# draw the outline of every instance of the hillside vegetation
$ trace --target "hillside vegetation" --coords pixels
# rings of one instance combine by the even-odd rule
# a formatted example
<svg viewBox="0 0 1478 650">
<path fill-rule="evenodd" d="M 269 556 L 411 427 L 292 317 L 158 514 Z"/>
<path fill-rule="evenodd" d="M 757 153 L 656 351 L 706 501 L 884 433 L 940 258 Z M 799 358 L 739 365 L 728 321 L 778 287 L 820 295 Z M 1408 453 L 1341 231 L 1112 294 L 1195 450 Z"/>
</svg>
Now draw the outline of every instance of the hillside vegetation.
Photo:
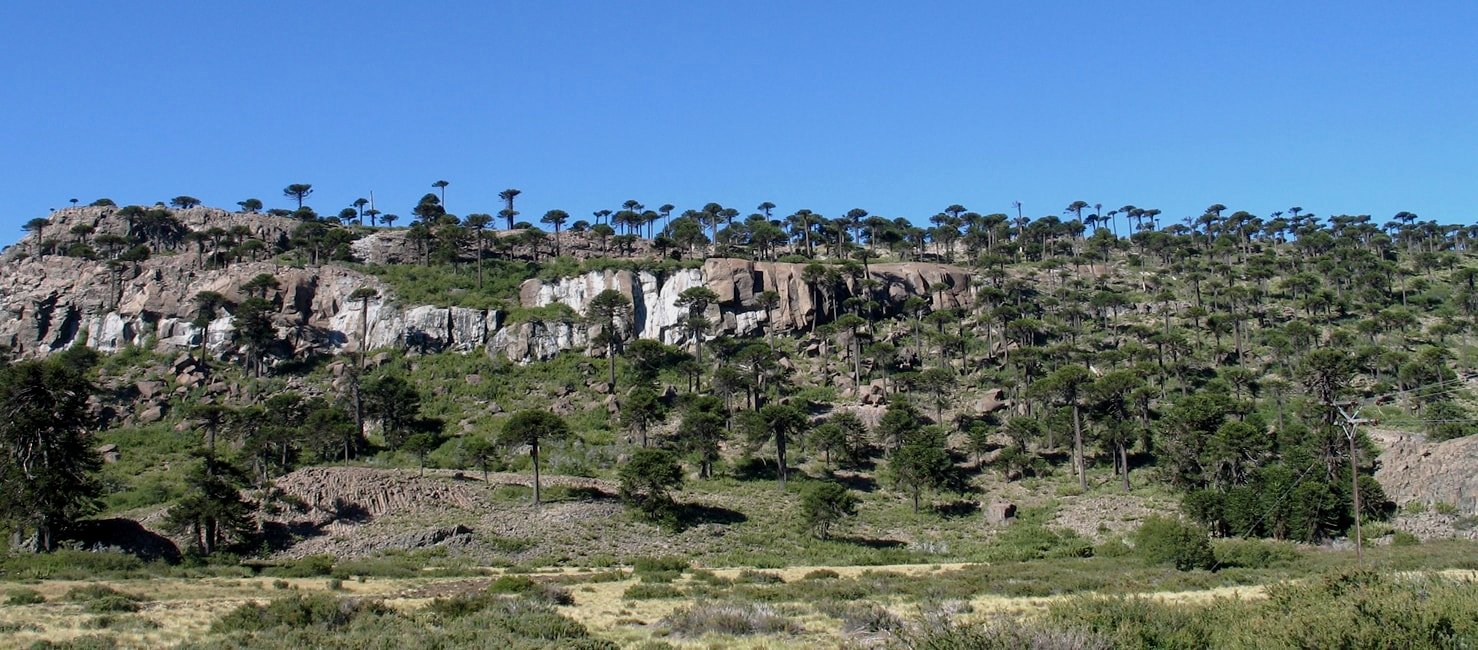
<svg viewBox="0 0 1478 650">
<path fill-rule="evenodd" d="M 361 273 L 404 304 L 501 310 L 503 321 L 579 331 L 582 343 L 532 364 L 478 351 L 364 350 L 363 341 L 305 353 L 270 272 L 239 288 L 240 301 L 205 291 L 193 298 L 195 347 L 136 346 L 105 356 L 79 346 L 47 355 L 24 344 L 0 371 L 0 398 L 13 412 L 0 426 L 0 518 L 15 535 L 3 577 L 55 578 L 35 550 L 118 549 L 150 559 L 112 575 L 284 571 L 406 579 L 425 569 L 463 578 L 552 567 L 635 567 L 624 599 L 673 603 L 640 626 L 591 617 L 579 590 L 568 603 L 548 591 L 462 595 L 422 607 L 340 604 L 315 596 L 232 610 L 206 645 L 318 645 L 329 632 L 396 636 L 434 627 L 451 644 L 473 627 L 494 626 L 506 647 L 646 641 L 657 628 L 678 644 L 710 634 L 814 641 L 813 632 L 901 647 L 1001 647 L 1075 639 L 1071 647 L 1143 646 L 1237 645 L 1278 637 L 1291 645 L 1382 645 L 1393 627 L 1350 627 L 1347 639 L 1312 639 L 1289 620 L 1346 616 L 1343 592 L 1388 603 L 1413 601 L 1409 577 L 1365 573 L 1268 588 L 1265 602 L 1164 603 L 1087 597 L 1054 603 L 1013 624 L 967 617 L 972 599 L 1227 588 L 1326 575 L 1358 537 L 1364 559 L 1389 572 L 1471 567 L 1472 542 L 1421 543 L 1435 537 L 1472 538 L 1478 502 L 1408 495 L 1398 504 L 1375 478 L 1382 452 L 1367 434 L 1373 426 L 1429 444 L 1470 436 L 1478 273 L 1469 226 L 1446 226 L 1403 212 L 1385 224 L 1359 214 L 1318 217 L 1299 208 L 1260 217 L 1218 205 L 1178 223 L 1151 209 L 1072 203 L 1063 214 L 1031 219 L 949 206 L 920 226 L 855 210 L 831 219 L 804 209 L 782 218 L 768 202 L 749 217 L 719 205 L 649 210 L 634 201 L 585 221 L 555 210 L 540 219 L 552 233 L 517 223 L 513 189 L 500 214 L 451 215 L 428 193 L 407 229 L 359 204 L 327 219 L 305 206 L 271 215 L 96 204 L 98 228 L 54 232 L 40 219 L 9 259 L 87 259 L 130 281 L 149 258 L 175 257 L 207 274 L 244 263 Z M 632 296 L 608 287 L 582 306 L 531 306 L 519 296 L 525 284 L 618 269 L 664 276 L 701 267 L 705 257 L 796 263 L 815 311 L 782 327 L 774 289 L 752 296 L 764 315 L 752 336 L 728 336 L 732 307 L 702 283 L 678 295 L 679 331 L 665 341 L 636 338 Z M 1473 638 L 1470 583 L 1432 584 L 1442 604 L 1379 613 L 1437 648 Z M 941 286 L 900 293 L 876 279 L 877 264 L 942 265 L 968 279 L 957 308 L 937 299 Z M 928 578 L 834 577 L 837 566 L 990 563 Z M 793 566 L 831 567 L 804 581 L 756 572 Z M 1407 519 L 1436 513 L 1441 526 L 1406 530 Z M 232 323 L 222 345 L 205 345 L 221 317 Z M 1254 621 L 1246 636 L 1216 630 L 1228 620 Z M 339 298 L 345 304 L 383 298 L 368 287 Z M 119 456 L 103 464 L 95 448 L 115 444 Z M 278 617 L 302 629 L 282 637 Z M 643 570 L 661 556 L 674 565 Z"/>
</svg>

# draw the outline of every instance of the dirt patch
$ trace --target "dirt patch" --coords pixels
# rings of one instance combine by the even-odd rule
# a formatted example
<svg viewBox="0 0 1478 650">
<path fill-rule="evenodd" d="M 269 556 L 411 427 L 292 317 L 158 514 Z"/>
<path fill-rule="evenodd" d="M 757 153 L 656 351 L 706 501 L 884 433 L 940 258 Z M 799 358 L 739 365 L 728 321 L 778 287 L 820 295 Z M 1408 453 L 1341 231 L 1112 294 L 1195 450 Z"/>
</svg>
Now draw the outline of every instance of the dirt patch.
<svg viewBox="0 0 1478 650">
<path fill-rule="evenodd" d="M 1063 499 L 1056 517 L 1050 525 L 1071 530 L 1084 537 L 1092 539 L 1100 539 L 1107 533 L 1118 535 L 1132 532 L 1147 517 L 1173 511 L 1173 506 L 1146 498 L 1130 495 L 1088 496 Z"/>
</svg>

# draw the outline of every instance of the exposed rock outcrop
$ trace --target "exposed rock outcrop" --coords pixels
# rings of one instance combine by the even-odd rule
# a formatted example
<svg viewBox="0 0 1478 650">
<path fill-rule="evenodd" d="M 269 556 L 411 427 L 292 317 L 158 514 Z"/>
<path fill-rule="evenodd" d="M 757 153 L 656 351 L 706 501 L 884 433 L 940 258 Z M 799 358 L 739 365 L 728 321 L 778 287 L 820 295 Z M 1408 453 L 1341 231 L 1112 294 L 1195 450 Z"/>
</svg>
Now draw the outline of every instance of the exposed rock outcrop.
<svg viewBox="0 0 1478 650">
<path fill-rule="evenodd" d="M 1435 443 L 1427 442 L 1419 436 L 1388 430 L 1374 429 L 1367 434 L 1383 449 L 1375 476 L 1390 499 L 1399 505 L 1419 503 L 1429 507 L 1439 503 L 1449 504 L 1465 515 L 1478 515 L 1478 435 Z"/>
<path fill-rule="evenodd" d="M 195 295 L 216 291 L 234 305 L 248 298 L 240 287 L 259 274 L 272 274 L 279 283 L 263 296 L 274 306 L 280 356 L 355 350 L 363 343 L 368 349 L 400 349 L 423 353 L 445 351 L 498 353 L 521 364 L 549 358 L 562 351 L 587 349 L 591 332 L 579 319 L 505 323 L 505 314 L 495 310 L 404 304 L 381 280 L 340 264 L 291 266 L 262 261 L 211 267 L 193 250 L 166 251 L 139 262 L 110 263 L 58 255 L 33 255 L 38 248 L 34 236 L 6 250 L 0 271 L 0 344 L 27 356 L 40 356 L 78 344 L 109 352 L 132 346 L 177 349 L 197 347 L 207 333 L 206 347 L 218 356 L 238 355 L 231 309 L 221 309 L 205 329 L 195 325 Z M 971 301 L 968 272 L 953 266 L 926 263 L 880 264 L 846 275 L 836 266 L 819 275 L 802 264 L 711 258 L 698 267 L 663 272 L 620 270 L 597 271 L 553 281 L 529 280 L 519 289 L 519 306 L 534 308 L 560 303 L 582 316 L 598 293 L 612 288 L 632 299 L 633 319 L 624 336 L 659 340 L 671 344 L 690 344 L 677 298 L 689 288 L 705 286 L 718 296 L 705 315 L 714 326 L 708 335 L 758 336 L 768 328 L 780 333 L 806 330 L 835 317 L 848 297 L 865 296 L 878 305 L 879 315 L 897 314 L 909 297 L 918 296 L 937 309 L 964 306 Z M 195 208 L 172 213 L 188 228 L 202 231 L 213 228 L 240 229 L 266 241 L 286 241 L 296 222 L 282 218 Z M 55 213 L 47 230 L 62 233 L 82 224 L 97 231 L 124 235 L 136 227 L 109 208 L 75 208 Z M 410 262 L 402 233 L 380 230 L 352 243 L 359 256 L 382 262 Z M 366 304 L 348 297 L 359 288 L 373 288 L 378 294 Z M 760 296 L 771 290 L 777 299 L 768 307 Z"/>
</svg>

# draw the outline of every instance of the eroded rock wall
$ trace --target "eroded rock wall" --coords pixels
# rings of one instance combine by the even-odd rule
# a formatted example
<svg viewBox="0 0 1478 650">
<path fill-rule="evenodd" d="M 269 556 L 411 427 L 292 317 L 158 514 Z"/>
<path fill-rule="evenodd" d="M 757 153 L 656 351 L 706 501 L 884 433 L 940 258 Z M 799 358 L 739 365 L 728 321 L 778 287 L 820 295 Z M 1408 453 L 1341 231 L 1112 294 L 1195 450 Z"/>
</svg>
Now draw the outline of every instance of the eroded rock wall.
<svg viewBox="0 0 1478 650">
<path fill-rule="evenodd" d="M 7 250 L 0 268 L 0 344 L 25 356 L 41 356 L 78 344 L 110 352 L 128 347 L 189 348 L 199 346 L 203 328 L 195 326 L 195 295 L 205 291 L 218 292 L 234 305 L 248 298 L 239 287 L 261 273 L 275 276 L 280 286 L 266 292 L 284 354 L 329 353 L 357 349 L 362 339 L 368 349 L 400 349 L 424 353 L 446 351 L 499 353 L 520 364 L 547 359 L 562 351 L 587 349 L 591 329 L 579 320 L 505 323 L 505 314 L 492 310 L 402 304 L 380 280 L 341 265 L 286 266 L 268 262 L 247 262 L 209 269 L 192 250 L 167 251 L 143 262 L 114 264 L 57 255 L 26 255 L 29 239 Z M 938 309 L 967 305 L 971 298 L 967 272 L 956 267 L 934 264 L 877 264 L 853 276 L 834 273 L 817 280 L 800 264 L 710 258 L 700 267 L 663 272 L 616 270 L 592 272 L 551 282 L 530 279 L 521 287 L 519 301 L 522 307 L 543 307 L 560 302 L 583 316 L 598 293 L 613 288 L 632 300 L 633 320 L 624 336 L 652 339 L 675 345 L 689 344 L 677 298 L 689 288 L 705 286 L 719 297 L 704 315 L 715 325 L 709 335 L 754 336 L 772 326 L 776 332 L 802 331 L 835 317 L 846 298 L 866 294 L 886 313 L 897 313 L 906 299 L 918 295 Z M 219 226 L 246 227 L 268 239 L 285 236 L 290 222 L 271 217 L 192 208 L 175 214 L 192 229 Z M 84 223 L 101 231 L 120 232 L 128 227 L 109 209 L 83 208 L 57 213 L 50 228 L 60 230 Z M 221 309 L 206 329 L 208 349 L 221 356 L 235 355 L 232 313 Z M 355 245 L 374 255 L 389 255 L 394 247 L 367 237 Z M 379 293 L 366 304 L 348 297 L 362 287 Z M 768 309 L 760 295 L 773 290 L 778 300 Z"/>
</svg>

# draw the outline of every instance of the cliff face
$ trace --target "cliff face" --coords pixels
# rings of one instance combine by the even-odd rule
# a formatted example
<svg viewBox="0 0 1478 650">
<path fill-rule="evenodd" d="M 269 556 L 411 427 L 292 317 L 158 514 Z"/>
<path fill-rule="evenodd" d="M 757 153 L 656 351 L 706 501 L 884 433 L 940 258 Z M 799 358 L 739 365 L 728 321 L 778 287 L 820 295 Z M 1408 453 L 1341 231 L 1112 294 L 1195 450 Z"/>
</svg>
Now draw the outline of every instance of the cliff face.
<svg viewBox="0 0 1478 650">
<path fill-rule="evenodd" d="M 814 322 L 832 319 L 842 301 L 867 290 L 886 313 L 896 313 L 910 295 L 925 298 L 935 310 L 965 306 L 971 299 L 966 272 L 956 267 L 933 264 L 880 264 L 869 267 L 868 283 L 859 278 L 843 278 L 834 284 L 807 283 L 803 278 L 804 264 L 709 258 L 700 269 L 681 270 L 660 278 L 649 272 L 613 271 L 587 274 L 550 283 L 530 279 L 520 288 L 522 305 L 536 308 L 560 302 L 583 314 L 591 300 L 603 290 L 615 289 L 632 300 L 637 335 L 671 344 L 683 343 L 687 334 L 679 324 L 685 313 L 675 305 L 679 295 L 690 287 L 707 286 L 719 297 L 705 315 L 715 326 L 716 332 L 742 336 L 760 334 L 769 323 L 779 332 L 809 329 Z M 778 303 L 768 311 L 760 301 L 760 293 L 776 291 Z"/>
<path fill-rule="evenodd" d="M 283 354 L 328 353 L 358 348 L 362 336 L 369 349 L 399 348 L 417 352 L 453 351 L 501 354 L 520 364 L 549 358 L 563 351 L 588 347 L 588 328 L 577 320 L 507 323 L 500 311 L 404 304 L 376 278 L 336 265 L 293 267 L 266 262 L 237 263 L 220 269 L 206 269 L 191 251 L 160 255 L 140 263 L 115 265 L 58 255 L 28 256 L 29 239 L 6 251 L 0 271 L 0 344 L 25 356 L 40 356 L 78 344 L 109 352 L 133 345 L 181 349 L 200 345 L 201 328 L 194 326 L 194 296 L 201 291 L 217 291 L 233 304 L 248 298 L 237 288 L 259 274 L 273 274 L 281 285 L 265 295 L 277 308 L 275 318 Z M 803 279 L 805 265 L 711 258 L 700 268 L 680 270 L 660 276 L 650 272 L 615 271 L 593 272 L 552 282 L 529 280 L 521 287 L 519 301 L 524 308 L 563 303 L 582 315 L 599 292 L 613 288 L 633 300 L 633 324 L 627 335 L 677 344 L 687 343 L 676 298 L 690 287 L 707 286 L 719 296 L 706 315 L 715 326 L 711 334 L 758 335 L 770 324 L 779 332 L 803 330 L 833 318 L 844 300 L 865 291 L 885 313 L 896 313 L 909 296 L 920 296 L 937 309 L 966 305 L 971 299 L 967 273 L 956 267 L 931 264 L 873 264 L 866 277 L 843 277 L 812 283 Z M 190 227 L 244 225 L 265 238 L 285 236 L 290 223 L 276 218 L 198 209 L 176 213 Z M 57 232 L 86 222 L 100 232 L 122 232 L 127 226 L 106 210 L 80 209 L 52 221 Z M 233 355 L 231 310 L 226 309 L 209 325 L 207 346 L 217 355 Z M 380 294 L 365 305 L 347 298 L 362 286 L 375 289 Z M 777 292 L 778 304 L 767 310 L 758 297 L 767 290 Z M 376 239 L 362 245 L 367 249 L 384 243 Z"/>
</svg>

